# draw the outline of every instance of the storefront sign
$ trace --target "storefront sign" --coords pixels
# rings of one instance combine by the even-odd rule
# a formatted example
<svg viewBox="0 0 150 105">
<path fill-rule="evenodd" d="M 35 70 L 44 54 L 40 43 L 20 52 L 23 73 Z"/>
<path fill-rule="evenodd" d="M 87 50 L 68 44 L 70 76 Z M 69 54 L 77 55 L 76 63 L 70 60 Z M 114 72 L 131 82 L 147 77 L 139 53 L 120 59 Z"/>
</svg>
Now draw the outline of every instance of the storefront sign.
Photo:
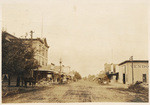
<svg viewBox="0 0 150 105">
<path fill-rule="evenodd" d="M 133 68 L 148 68 L 148 65 L 134 65 L 133 63 Z M 132 68 L 132 65 L 131 66 Z"/>
</svg>

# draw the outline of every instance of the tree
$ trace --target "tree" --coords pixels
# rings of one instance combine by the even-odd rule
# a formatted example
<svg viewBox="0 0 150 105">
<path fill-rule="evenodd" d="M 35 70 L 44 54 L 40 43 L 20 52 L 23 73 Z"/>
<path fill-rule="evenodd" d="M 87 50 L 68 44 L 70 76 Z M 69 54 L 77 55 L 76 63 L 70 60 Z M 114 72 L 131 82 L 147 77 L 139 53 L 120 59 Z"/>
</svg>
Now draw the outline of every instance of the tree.
<svg viewBox="0 0 150 105">
<path fill-rule="evenodd" d="M 81 75 L 77 72 L 75 72 L 74 77 L 74 78 L 78 80 L 82 79 Z"/>
<path fill-rule="evenodd" d="M 17 82 L 16 86 L 20 86 L 20 78 L 25 76 L 25 74 L 28 75 L 30 74 L 31 70 L 38 68 L 39 66 L 36 59 L 34 58 L 35 54 L 35 51 L 33 47 L 32 49 L 32 42 L 30 43 L 25 43 L 23 40 L 16 38 L 8 40 L 7 41 L 6 35 L 7 34 L 2 32 L 2 73 L 4 74 L 8 74 L 9 76 L 8 85 L 10 85 L 10 79 L 11 75 L 17 75 Z"/>
<path fill-rule="evenodd" d="M 94 75 L 90 75 L 89 73 L 88 78 L 88 80 L 91 81 L 93 81 L 96 76 Z"/>
</svg>

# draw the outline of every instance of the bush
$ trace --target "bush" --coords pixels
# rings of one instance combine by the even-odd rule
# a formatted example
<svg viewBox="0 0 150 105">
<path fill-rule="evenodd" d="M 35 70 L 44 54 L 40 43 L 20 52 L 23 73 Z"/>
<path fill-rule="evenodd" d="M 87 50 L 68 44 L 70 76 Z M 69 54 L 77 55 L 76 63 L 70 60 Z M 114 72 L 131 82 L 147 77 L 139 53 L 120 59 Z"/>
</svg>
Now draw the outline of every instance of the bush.
<svg viewBox="0 0 150 105">
<path fill-rule="evenodd" d="M 128 89 L 133 92 L 139 93 L 143 93 L 146 89 L 139 84 L 143 83 L 138 81 L 136 83 L 129 86 Z"/>
</svg>

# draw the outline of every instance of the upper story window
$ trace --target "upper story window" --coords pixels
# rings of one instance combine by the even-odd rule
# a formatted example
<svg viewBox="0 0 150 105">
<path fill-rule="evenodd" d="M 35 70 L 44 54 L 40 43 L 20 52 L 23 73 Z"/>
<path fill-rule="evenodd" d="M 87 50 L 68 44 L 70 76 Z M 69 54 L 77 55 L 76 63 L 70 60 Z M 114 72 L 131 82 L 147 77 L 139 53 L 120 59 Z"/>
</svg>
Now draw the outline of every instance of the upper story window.
<svg viewBox="0 0 150 105">
<path fill-rule="evenodd" d="M 39 45 L 39 54 L 41 51 L 41 45 Z"/>
<path fill-rule="evenodd" d="M 45 54 L 46 52 L 46 59 L 48 56 L 48 50 L 46 50 Z"/>
<path fill-rule="evenodd" d="M 44 52 L 44 46 L 42 49 L 42 53 L 43 57 L 44 55 L 45 50 Z"/>
<path fill-rule="evenodd" d="M 38 62 L 40 66 L 41 62 L 40 57 L 39 58 L 39 62 Z"/>
<path fill-rule="evenodd" d="M 44 65 L 44 59 L 42 57 L 42 65 Z"/>
</svg>

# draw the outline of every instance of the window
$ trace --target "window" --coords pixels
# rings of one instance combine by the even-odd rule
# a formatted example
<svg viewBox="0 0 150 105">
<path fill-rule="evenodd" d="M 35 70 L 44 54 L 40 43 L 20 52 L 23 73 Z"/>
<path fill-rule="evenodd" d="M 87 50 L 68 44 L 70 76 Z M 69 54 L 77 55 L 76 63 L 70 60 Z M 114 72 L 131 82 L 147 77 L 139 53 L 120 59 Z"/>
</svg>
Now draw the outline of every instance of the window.
<svg viewBox="0 0 150 105">
<path fill-rule="evenodd" d="M 44 65 L 44 59 L 42 59 L 42 65 Z"/>
<path fill-rule="evenodd" d="M 42 54 L 44 57 L 44 48 L 42 48 Z"/>
<path fill-rule="evenodd" d="M 143 74 L 143 82 L 147 82 L 146 79 L 146 74 Z"/>
<path fill-rule="evenodd" d="M 41 53 L 41 45 L 39 45 L 39 53 Z"/>
<path fill-rule="evenodd" d="M 41 60 L 39 56 L 39 63 L 38 61 L 39 65 L 41 64 Z"/>
<path fill-rule="evenodd" d="M 48 53 L 46 49 L 46 59 L 48 57 Z"/>
</svg>

